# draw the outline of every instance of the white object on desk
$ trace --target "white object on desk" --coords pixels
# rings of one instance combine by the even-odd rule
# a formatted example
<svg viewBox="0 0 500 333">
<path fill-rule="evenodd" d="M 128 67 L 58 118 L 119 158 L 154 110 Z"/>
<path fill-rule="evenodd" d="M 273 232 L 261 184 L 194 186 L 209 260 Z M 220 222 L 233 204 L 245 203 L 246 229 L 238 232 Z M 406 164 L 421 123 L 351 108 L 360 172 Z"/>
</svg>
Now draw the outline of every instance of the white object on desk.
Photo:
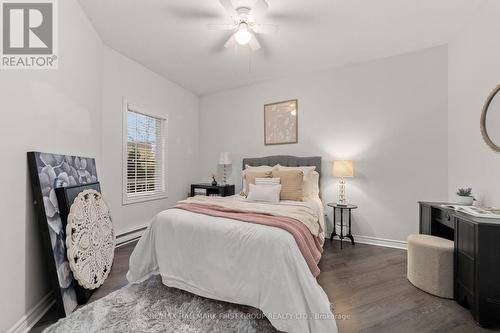
<svg viewBox="0 0 500 333">
<path fill-rule="evenodd" d="M 495 208 L 477 207 L 473 206 L 455 205 L 441 205 L 444 207 L 453 209 L 458 212 L 462 212 L 476 217 L 484 218 L 488 218 L 499 219 L 500 217 L 500 209 Z"/>
</svg>

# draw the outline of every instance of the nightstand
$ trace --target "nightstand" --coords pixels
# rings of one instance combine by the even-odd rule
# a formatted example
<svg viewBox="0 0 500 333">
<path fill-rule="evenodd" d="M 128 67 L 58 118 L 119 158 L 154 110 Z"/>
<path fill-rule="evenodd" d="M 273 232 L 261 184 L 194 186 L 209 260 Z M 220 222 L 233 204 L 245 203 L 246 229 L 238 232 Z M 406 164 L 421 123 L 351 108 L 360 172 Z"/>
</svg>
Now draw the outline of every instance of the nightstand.
<svg viewBox="0 0 500 333">
<path fill-rule="evenodd" d="M 235 185 L 212 185 L 208 183 L 202 183 L 200 184 L 191 184 L 191 197 L 196 195 L 217 196 L 223 197 L 230 196 L 235 194 Z"/>
<path fill-rule="evenodd" d="M 347 205 L 342 205 L 335 203 L 328 203 L 327 205 L 333 208 L 333 231 L 329 240 L 333 240 L 334 236 L 339 236 L 341 249 L 343 248 L 343 239 L 348 237 L 351 241 L 352 245 L 355 245 L 354 239 L 351 232 L 351 211 L 359 206 L 349 204 Z M 346 235 L 343 234 L 344 218 L 344 210 L 348 210 L 348 231 Z M 336 233 L 336 209 L 340 210 L 340 235 Z"/>
</svg>

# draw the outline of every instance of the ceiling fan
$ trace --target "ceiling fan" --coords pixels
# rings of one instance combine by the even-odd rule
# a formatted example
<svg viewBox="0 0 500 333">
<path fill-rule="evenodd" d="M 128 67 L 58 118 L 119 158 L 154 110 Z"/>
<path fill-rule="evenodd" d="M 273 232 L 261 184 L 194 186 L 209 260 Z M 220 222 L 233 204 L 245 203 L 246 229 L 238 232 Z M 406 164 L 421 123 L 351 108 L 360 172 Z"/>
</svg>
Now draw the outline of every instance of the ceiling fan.
<svg viewBox="0 0 500 333">
<path fill-rule="evenodd" d="M 240 7 L 234 7 L 231 0 L 219 0 L 220 4 L 224 7 L 230 16 L 233 22 L 232 24 L 208 24 L 208 30 L 225 31 L 235 31 L 223 46 L 227 48 L 232 48 L 238 45 L 248 45 L 251 50 L 255 51 L 261 48 L 261 46 L 255 34 L 277 33 L 279 26 L 271 24 L 257 24 L 255 19 L 268 9 L 269 6 L 266 0 L 257 0 L 252 7 L 248 7 L 244 6 Z"/>
</svg>

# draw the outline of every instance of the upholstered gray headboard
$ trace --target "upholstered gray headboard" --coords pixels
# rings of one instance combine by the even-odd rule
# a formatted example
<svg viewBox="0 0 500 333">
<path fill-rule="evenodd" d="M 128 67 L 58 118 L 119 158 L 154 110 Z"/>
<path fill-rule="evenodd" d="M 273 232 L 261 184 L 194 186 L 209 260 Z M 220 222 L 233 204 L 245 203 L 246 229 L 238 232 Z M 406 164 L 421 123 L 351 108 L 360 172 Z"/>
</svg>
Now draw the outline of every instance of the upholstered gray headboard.
<svg viewBox="0 0 500 333">
<path fill-rule="evenodd" d="M 242 162 L 242 169 L 245 169 L 245 165 L 254 166 L 260 166 L 264 165 L 273 166 L 277 164 L 284 166 L 289 166 L 293 167 L 298 166 L 316 166 L 316 170 L 320 175 L 321 180 L 321 167 L 322 157 L 301 157 L 281 155 L 275 155 L 277 156 L 272 156 L 256 158 L 244 158 Z"/>
</svg>

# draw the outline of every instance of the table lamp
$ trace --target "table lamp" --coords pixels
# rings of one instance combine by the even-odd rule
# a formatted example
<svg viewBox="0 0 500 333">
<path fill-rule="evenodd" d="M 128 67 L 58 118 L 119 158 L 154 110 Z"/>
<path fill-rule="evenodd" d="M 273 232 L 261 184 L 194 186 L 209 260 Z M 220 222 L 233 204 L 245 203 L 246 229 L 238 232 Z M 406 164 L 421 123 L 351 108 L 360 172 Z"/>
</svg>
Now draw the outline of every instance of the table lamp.
<svg viewBox="0 0 500 333">
<path fill-rule="evenodd" d="M 352 161 L 348 160 L 337 160 L 333 162 L 333 168 L 332 172 L 334 177 L 339 177 L 339 198 L 337 204 L 340 205 L 347 205 L 347 201 L 345 197 L 345 182 L 344 177 L 353 177 L 354 172 L 353 171 L 353 166 Z"/>
<path fill-rule="evenodd" d="M 227 169 L 226 171 L 227 166 L 232 164 L 231 155 L 229 152 L 221 152 L 220 154 L 219 161 L 219 165 L 223 165 L 223 185 L 227 185 Z"/>
</svg>

